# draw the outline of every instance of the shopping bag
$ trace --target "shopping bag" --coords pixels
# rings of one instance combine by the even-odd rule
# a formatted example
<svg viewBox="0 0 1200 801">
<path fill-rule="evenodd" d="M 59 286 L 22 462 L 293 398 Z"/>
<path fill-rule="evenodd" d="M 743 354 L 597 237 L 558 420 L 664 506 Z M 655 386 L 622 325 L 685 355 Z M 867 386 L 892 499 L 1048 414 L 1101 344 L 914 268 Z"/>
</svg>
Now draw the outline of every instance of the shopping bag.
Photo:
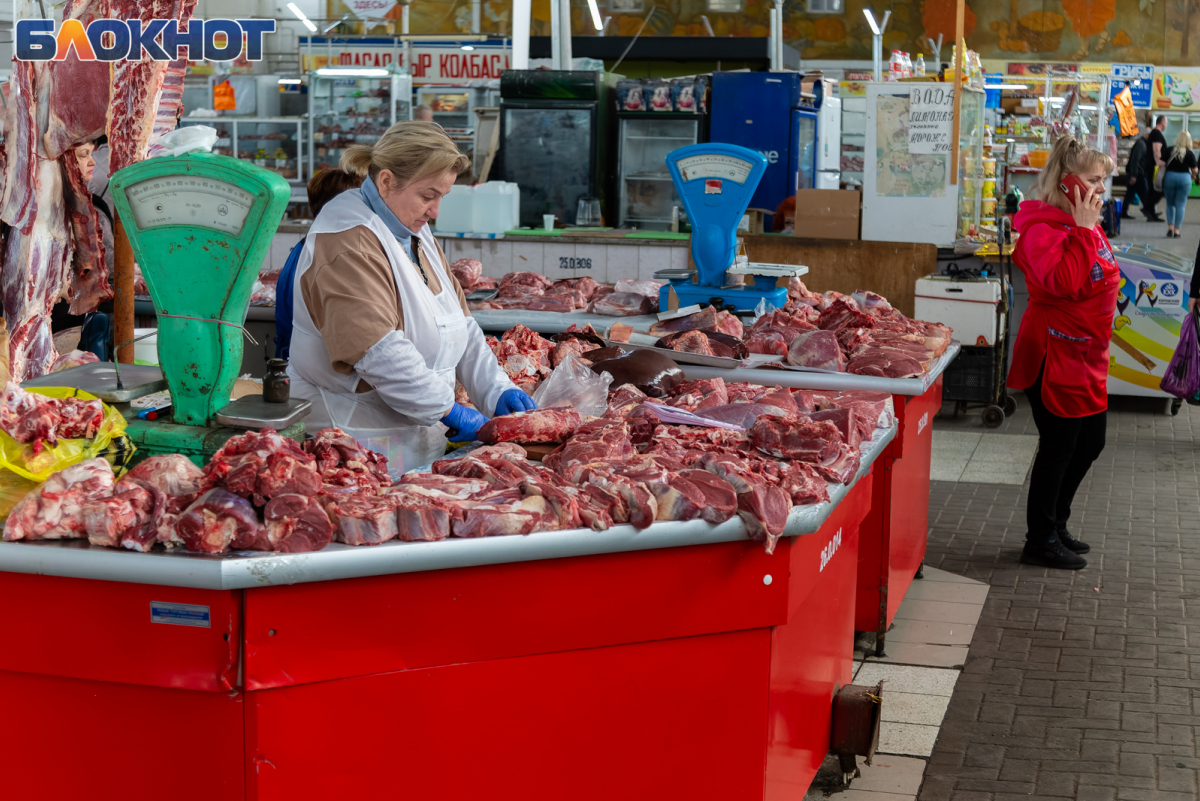
<svg viewBox="0 0 1200 801">
<path fill-rule="evenodd" d="M 56 445 L 45 445 L 39 450 L 31 443 L 19 443 L 8 434 L 0 430 L 0 471 L 7 471 L 34 482 L 44 482 L 52 473 L 91 458 L 105 458 L 119 477 L 127 467 L 136 449 L 126 432 L 127 424 L 120 412 L 107 404 L 103 404 L 104 417 L 94 437 L 90 439 L 59 439 Z M 66 387 L 38 387 L 29 389 L 30 393 L 52 398 L 76 397 L 85 400 L 96 400 L 95 396 L 79 389 Z"/>
<path fill-rule="evenodd" d="M 1179 398 L 1190 398 L 1200 391 L 1200 314 L 1193 310 L 1183 322 L 1177 347 L 1160 383 L 1160 389 Z"/>
<path fill-rule="evenodd" d="M 1153 188 L 1156 192 L 1163 193 L 1163 184 L 1166 172 L 1165 167 L 1156 167 L 1155 177 L 1153 183 Z"/>
</svg>

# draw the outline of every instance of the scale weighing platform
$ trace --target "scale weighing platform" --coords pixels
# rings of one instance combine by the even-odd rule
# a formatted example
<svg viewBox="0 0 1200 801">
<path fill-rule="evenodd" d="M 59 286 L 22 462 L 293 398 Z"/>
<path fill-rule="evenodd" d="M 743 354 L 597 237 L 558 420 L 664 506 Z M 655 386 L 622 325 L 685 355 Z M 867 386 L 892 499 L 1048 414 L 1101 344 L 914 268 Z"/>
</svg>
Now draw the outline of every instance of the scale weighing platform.
<svg viewBox="0 0 1200 801">
<path fill-rule="evenodd" d="M 720 143 L 703 143 L 680 148 L 667 155 L 666 163 L 692 226 L 690 251 L 697 270 L 662 270 L 654 275 L 670 283 L 660 289 L 660 309 L 669 308 L 669 292 L 674 291 L 681 307 L 697 304 L 711 304 L 735 311 L 753 311 L 762 300 L 780 309 L 787 303 L 787 289 L 777 285 L 780 278 L 798 277 L 808 272 L 805 266 L 754 263 L 738 253 L 737 228 L 767 167 L 767 159 L 758 152 L 740 146 Z M 727 278 L 729 274 L 753 277 L 753 286 L 730 286 Z"/>
<path fill-rule="evenodd" d="M 162 377 L 171 394 L 171 416 L 153 421 L 129 419 L 127 432 L 136 445 L 150 454 L 181 453 L 202 462 L 231 437 L 248 428 L 273 427 L 290 437 L 303 438 L 302 418 L 311 406 L 310 401 L 293 399 L 287 404 L 265 404 L 258 395 L 229 400 L 242 363 L 244 318 L 254 283 L 290 197 L 288 181 L 274 173 L 226 156 L 197 152 L 179 156 L 152 158 L 125 168 L 112 175 L 111 186 L 116 208 L 150 292 L 158 320 L 158 350 Z M 53 374 L 55 386 L 78 386 L 100 397 L 125 402 L 162 389 L 162 381 L 146 381 L 138 366 L 120 365 L 121 380 L 113 364 L 87 365 Z"/>
</svg>

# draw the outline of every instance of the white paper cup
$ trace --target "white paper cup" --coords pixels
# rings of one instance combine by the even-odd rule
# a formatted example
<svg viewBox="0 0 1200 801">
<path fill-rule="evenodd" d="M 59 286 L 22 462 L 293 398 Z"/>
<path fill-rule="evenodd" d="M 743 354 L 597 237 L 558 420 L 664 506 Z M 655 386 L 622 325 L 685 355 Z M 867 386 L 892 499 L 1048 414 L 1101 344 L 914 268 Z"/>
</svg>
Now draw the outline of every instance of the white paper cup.
<svg viewBox="0 0 1200 801">
<path fill-rule="evenodd" d="M 543 217 L 543 228 L 546 230 L 553 230 L 556 217 L 552 214 L 544 214 Z"/>
</svg>

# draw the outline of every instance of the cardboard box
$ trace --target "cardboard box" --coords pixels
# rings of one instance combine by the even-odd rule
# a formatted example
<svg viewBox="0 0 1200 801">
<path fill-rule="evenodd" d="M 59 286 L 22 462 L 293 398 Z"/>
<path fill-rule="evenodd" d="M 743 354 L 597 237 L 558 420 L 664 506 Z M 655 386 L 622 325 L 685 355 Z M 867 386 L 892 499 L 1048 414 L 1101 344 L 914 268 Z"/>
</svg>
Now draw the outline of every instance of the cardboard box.
<svg viewBox="0 0 1200 801">
<path fill-rule="evenodd" d="M 802 189 L 796 192 L 796 212 L 794 235 L 803 238 L 856 240 L 860 238 L 861 202 L 861 192 L 848 190 Z"/>
</svg>

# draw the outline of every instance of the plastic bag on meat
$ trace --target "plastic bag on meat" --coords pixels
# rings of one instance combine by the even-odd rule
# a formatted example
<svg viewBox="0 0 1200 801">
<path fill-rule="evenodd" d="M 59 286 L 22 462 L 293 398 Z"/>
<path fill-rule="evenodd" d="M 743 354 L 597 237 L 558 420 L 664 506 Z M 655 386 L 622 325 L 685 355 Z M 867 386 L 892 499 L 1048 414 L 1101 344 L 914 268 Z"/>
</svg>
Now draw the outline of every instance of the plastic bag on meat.
<svg viewBox="0 0 1200 801">
<path fill-rule="evenodd" d="M 149 141 L 148 158 L 153 158 L 163 156 L 176 156 L 197 151 L 211 152 L 219 137 L 218 130 L 208 126 L 197 125 L 178 128 Z"/>
<path fill-rule="evenodd" d="M 94 354 L 88 351 L 74 350 L 70 352 L 59 356 L 51 368 L 50 372 L 53 373 L 91 363 L 99 362 L 99 358 Z"/>
<path fill-rule="evenodd" d="M 539 409 L 553 408 L 566 406 L 574 408 L 582 418 L 603 416 L 608 406 L 608 390 L 614 378 L 607 372 L 595 373 L 574 353 L 569 353 L 532 395 Z"/>
<path fill-rule="evenodd" d="M 91 394 L 70 387 L 45 387 L 29 393 L 12 383 L 0 396 L 0 467 L 27 479 L 39 482 L 45 481 L 55 472 L 88 459 L 102 456 L 116 468 L 127 465 L 135 450 L 125 434 L 127 424 L 124 417 L 112 407 L 103 404 Z M 14 437 L 9 431 L 17 431 L 20 437 Z"/>
<path fill-rule="evenodd" d="M 259 522 L 253 506 L 246 500 L 223 489 L 215 488 L 198 497 L 178 519 L 175 526 L 176 534 L 189 552 L 222 553 L 231 550 L 271 550 L 265 545 L 266 535 Z"/>
<path fill-rule="evenodd" d="M 86 536 L 86 524 L 82 508 L 90 502 L 111 496 L 115 480 L 111 465 L 103 459 L 95 458 L 73 465 L 53 474 L 38 488 L 24 497 L 13 509 L 5 524 L 3 535 L 4 541 L 80 538 Z"/>
<path fill-rule="evenodd" d="M 617 279 L 614 289 L 615 293 L 632 293 L 639 294 L 658 299 L 663 284 L 659 282 L 648 280 L 640 280 L 625 278 Z"/>
</svg>

